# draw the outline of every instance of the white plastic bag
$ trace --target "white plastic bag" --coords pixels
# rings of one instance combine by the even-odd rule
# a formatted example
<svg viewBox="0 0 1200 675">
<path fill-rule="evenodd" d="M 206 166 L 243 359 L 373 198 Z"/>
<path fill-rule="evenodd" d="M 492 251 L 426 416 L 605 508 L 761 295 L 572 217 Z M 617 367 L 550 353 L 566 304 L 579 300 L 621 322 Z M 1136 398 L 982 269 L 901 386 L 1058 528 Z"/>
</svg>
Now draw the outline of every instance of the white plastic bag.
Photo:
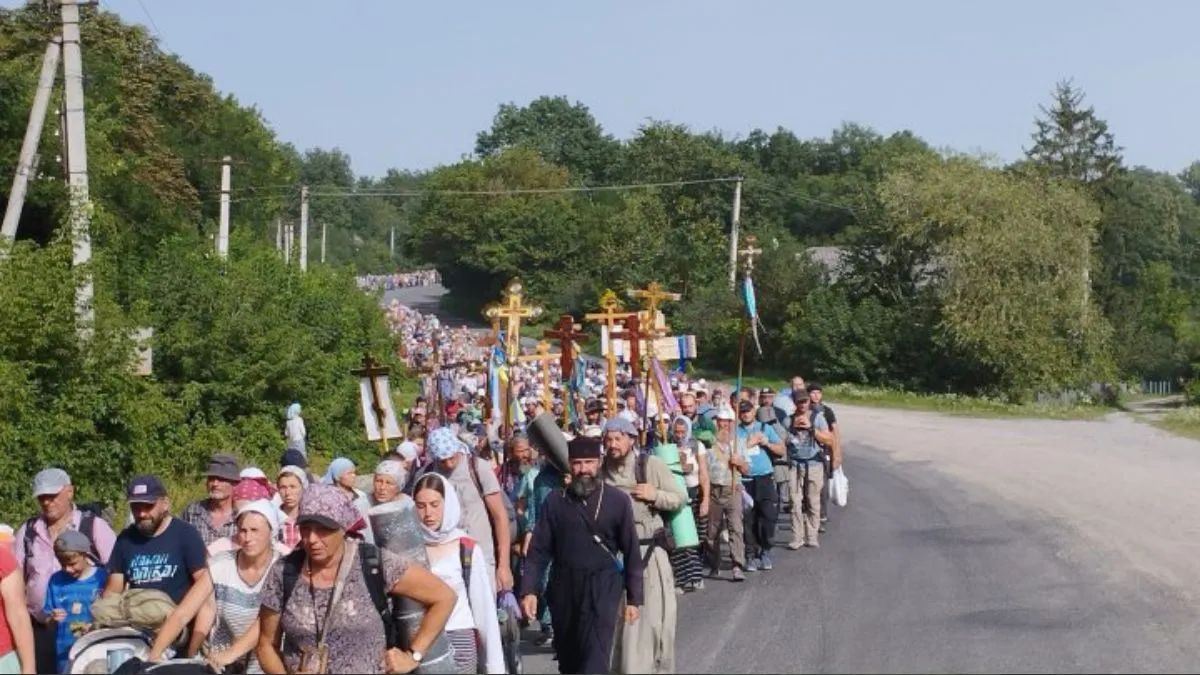
<svg viewBox="0 0 1200 675">
<path fill-rule="evenodd" d="M 743 489 L 741 492 L 742 497 L 743 511 L 746 512 L 752 510 L 754 506 L 755 502 L 753 498 Z"/>
<path fill-rule="evenodd" d="M 830 492 L 830 499 L 840 507 L 846 507 L 848 498 L 848 480 L 842 468 L 840 467 L 833 472 L 831 479 Z"/>
</svg>

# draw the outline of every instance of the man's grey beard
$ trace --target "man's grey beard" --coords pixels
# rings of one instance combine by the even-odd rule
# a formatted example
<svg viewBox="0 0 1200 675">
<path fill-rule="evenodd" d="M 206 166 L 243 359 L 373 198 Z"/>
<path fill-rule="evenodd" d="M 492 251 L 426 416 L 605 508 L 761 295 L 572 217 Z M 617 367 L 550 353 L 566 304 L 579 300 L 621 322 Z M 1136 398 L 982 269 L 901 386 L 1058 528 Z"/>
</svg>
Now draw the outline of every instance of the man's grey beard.
<svg viewBox="0 0 1200 675">
<path fill-rule="evenodd" d="M 585 499 L 591 495 L 599 486 L 599 481 L 593 476 L 574 476 L 569 486 L 569 489 L 572 495 L 580 499 Z"/>
</svg>

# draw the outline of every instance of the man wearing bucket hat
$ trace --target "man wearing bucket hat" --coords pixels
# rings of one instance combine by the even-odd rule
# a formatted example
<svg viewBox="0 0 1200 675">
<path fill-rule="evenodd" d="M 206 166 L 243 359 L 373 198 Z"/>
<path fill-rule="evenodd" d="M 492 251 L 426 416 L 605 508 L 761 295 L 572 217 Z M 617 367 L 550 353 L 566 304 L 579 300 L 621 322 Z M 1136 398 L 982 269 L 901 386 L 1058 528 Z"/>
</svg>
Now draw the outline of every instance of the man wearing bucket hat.
<svg viewBox="0 0 1200 675">
<path fill-rule="evenodd" d="M 220 453 L 212 455 L 205 475 L 208 498 L 188 505 L 180 515 L 181 519 L 196 528 L 206 546 L 222 538 L 231 538 L 236 532 L 237 527 L 234 519 L 233 498 L 233 489 L 241 479 L 240 473 L 241 468 L 236 458 L 228 454 Z"/>
</svg>

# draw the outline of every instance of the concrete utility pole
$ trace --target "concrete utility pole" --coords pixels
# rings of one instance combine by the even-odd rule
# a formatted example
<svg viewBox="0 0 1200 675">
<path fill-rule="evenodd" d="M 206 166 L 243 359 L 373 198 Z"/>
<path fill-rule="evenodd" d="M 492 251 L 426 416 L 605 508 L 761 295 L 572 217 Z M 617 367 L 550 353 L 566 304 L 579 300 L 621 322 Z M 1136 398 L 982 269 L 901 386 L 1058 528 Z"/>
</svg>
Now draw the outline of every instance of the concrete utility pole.
<svg viewBox="0 0 1200 675">
<path fill-rule="evenodd" d="M 37 90 L 34 99 L 14 178 L 2 224 L 0 228 L 0 237 L 10 241 L 15 239 L 30 175 L 34 170 L 37 163 L 38 147 L 60 60 L 62 39 L 56 36 L 48 45 L 44 56 Z"/>
<path fill-rule="evenodd" d="M 292 253 L 294 234 L 294 226 L 289 222 L 285 227 L 284 234 L 284 255 L 285 265 L 291 265 Z"/>
<path fill-rule="evenodd" d="M 308 186 L 302 186 L 301 193 L 300 220 L 299 263 L 301 271 L 307 271 L 307 250 L 308 228 L 309 193 Z"/>
<path fill-rule="evenodd" d="M 390 254 L 390 258 L 394 261 L 395 255 L 395 226 L 393 222 L 390 228 L 390 241 L 389 246 Z"/>
<path fill-rule="evenodd" d="M 70 224 L 73 243 L 73 268 L 87 267 L 91 259 L 90 223 L 91 207 L 89 194 L 85 126 L 83 80 L 79 20 L 79 0 L 61 0 L 61 11 L 64 69 L 67 153 L 70 199 Z M 84 269 L 84 275 L 76 290 L 76 308 L 77 330 L 84 339 L 90 337 L 94 315 L 93 304 L 94 288 L 91 273 Z"/>
<path fill-rule="evenodd" d="M 220 221 L 217 239 L 217 253 L 222 260 L 226 260 L 228 256 L 230 209 L 231 170 L 231 156 L 222 157 L 221 182 L 220 209 Z"/>
<path fill-rule="evenodd" d="M 741 199 L 742 185 L 742 179 L 740 178 L 736 181 L 733 201 L 729 255 L 729 284 L 730 290 L 736 290 L 737 263 L 738 257 L 738 243 L 740 220 Z"/>
<path fill-rule="evenodd" d="M 276 234 L 275 241 L 277 250 L 282 256 L 283 248 L 283 231 L 280 219 L 277 217 L 275 221 L 275 226 Z"/>
<path fill-rule="evenodd" d="M 326 223 L 323 219 L 321 226 L 321 247 L 320 262 L 325 265 L 326 259 Z"/>
</svg>

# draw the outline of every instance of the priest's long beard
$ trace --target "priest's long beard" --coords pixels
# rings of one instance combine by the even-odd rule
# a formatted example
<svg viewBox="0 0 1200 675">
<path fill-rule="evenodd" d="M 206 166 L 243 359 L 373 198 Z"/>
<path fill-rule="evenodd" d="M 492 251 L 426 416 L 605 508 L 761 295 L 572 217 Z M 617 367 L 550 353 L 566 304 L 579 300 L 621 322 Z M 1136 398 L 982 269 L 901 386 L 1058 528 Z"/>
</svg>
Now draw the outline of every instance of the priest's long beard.
<svg viewBox="0 0 1200 675">
<path fill-rule="evenodd" d="M 577 476 L 573 477 L 568 489 L 573 496 L 581 500 L 587 499 L 599 486 L 598 480 L 593 476 Z"/>
</svg>

